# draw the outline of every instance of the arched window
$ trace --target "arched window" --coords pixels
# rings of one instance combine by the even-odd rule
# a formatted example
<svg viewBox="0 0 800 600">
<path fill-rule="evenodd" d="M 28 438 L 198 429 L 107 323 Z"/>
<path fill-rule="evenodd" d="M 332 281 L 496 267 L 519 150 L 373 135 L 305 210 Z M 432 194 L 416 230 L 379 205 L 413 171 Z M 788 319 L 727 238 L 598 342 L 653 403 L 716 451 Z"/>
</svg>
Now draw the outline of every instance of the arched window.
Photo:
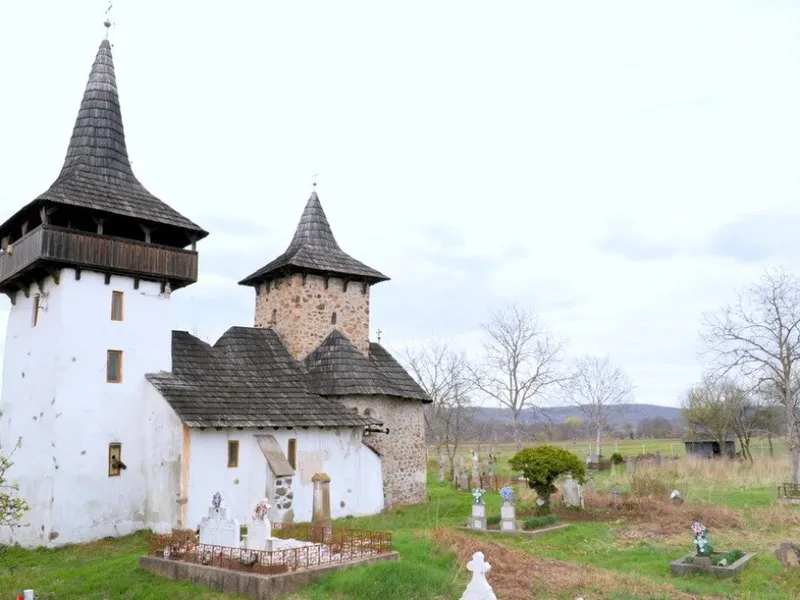
<svg viewBox="0 0 800 600">
<path fill-rule="evenodd" d="M 337 313 L 335 312 L 333 312 L 331 316 L 331 324 L 334 325 L 336 324 L 337 320 Z"/>
</svg>

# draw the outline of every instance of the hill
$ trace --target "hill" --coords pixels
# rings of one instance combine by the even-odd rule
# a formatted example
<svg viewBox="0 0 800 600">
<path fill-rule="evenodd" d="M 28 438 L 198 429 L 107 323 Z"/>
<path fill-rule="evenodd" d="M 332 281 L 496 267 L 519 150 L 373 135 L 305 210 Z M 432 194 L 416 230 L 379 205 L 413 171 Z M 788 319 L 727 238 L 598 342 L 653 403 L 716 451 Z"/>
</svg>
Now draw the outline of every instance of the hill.
<svg viewBox="0 0 800 600">
<path fill-rule="evenodd" d="M 664 418 L 672 422 L 678 422 L 680 418 L 680 408 L 648 404 L 621 404 L 609 408 L 609 424 L 613 427 L 621 427 L 623 423 L 630 422 L 635 428 L 643 419 Z M 524 410 L 522 414 L 522 419 L 525 424 L 563 423 L 566 418 L 573 417 L 585 418 L 579 407 L 573 406 L 557 406 Z M 511 411 L 506 408 L 479 407 L 477 419 L 481 423 L 511 424 L 513 420 Z"/>
</svg>

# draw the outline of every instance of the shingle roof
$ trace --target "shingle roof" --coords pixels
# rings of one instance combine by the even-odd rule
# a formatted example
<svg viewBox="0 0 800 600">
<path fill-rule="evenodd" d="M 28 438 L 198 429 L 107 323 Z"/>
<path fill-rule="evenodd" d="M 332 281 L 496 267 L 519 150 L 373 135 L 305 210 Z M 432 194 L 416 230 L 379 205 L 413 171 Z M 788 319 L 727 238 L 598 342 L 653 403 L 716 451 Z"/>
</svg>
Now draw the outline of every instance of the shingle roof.
<svg viewBox="0 0 800 600">
<path fill-rule="evenodd" d="M 305 360 L 311 379 L 310 389 L 322 395 L 329 396 L 362 395 L 384 395 L 417 400 L 430 401 L 427 395 L 394 358 L 381 345 L 374 343 L 370 343 L 370 358 L 364 356 L 339 330 L 334 330 L 315 351 L 310 354 Z"/>
<path fill-rule="evenodd" d="M 342 334 L 328 336 L 318 357 L 323 358 L 310 369 L 292 358 L 276 333 L 269 329 L 241 327 L 232 327 L 212 346 L 183 331 L 174 331 L 172 338 L 172 372 L 149 373 L 148 378 L 170 404 L 186 425 L 193 427 L 359 427 L 378 424 L 374 419 L 364 416 L 326 396 L 341 395 L 379 394 L 428 401 L 424 393 L 396 361 L 377 344 L 371 344 L 372 357 L 368 359 L 359 353 Z M 341 388 L 331 387 L 330 377 L 342 376 L 345 382 Z M 321 365 L 335 365 L 335 371 L 319 369 Z M 362 387 L 346 383 L 360 379 Z M 360 362 L 352 354 L 352 349 L 362 358 Z M 342 365 L 349 365 L 353 372 L 348 372 Z"/>
<path fill-rule="evenodd" d="M 308 374 L 303 366 L 292 358 L 273 330 L 232 326 L 212 347 L 184 331 L 173 331 L 172 344 L 173 373 L 151 374 L 147 376 L 186 424 L 194 427 L 315 426 L 367 426 L 375 422 L 338 403 L 310 392 L 307 386 Z"/>
<path fill-rule="evenodd" d="M 132 170 L 127 151 L 110 43 L 104 39 L 99 48 L 90 73 L 61 172 L 49 189 L 20 211 L 43 201 L 64 205 L 76 206 L 179 228 L 192 233 L 199 239 L 209 235 L 206 231 L 148 192 L 137 179 Z"/>
<path fill-rule="evenodd" d="M 315 190 L 309 198 L 290 244 L 283 254 L 262 268 L 240 281 L 240 285 L 255 285 L 276 272 L 286 270 L 296 270 L 348 276 L 367 280 L 372 283 L 389 280 L 386 276 L 346 254 L 338 245 Z"/>
</svg>

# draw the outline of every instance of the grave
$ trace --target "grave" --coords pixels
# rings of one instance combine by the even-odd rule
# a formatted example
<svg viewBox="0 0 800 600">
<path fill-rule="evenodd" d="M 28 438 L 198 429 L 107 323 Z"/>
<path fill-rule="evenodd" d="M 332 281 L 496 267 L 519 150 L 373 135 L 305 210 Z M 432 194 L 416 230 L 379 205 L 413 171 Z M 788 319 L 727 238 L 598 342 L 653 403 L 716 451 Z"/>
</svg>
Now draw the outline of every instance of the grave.
<svg viewBox="0 0 800 600">
<path fill-rule="evenodd" d="M 584 508 L 584 500 L 581 486 L 577 481 L 573 479 L 571 473 L 567 475 L 563 485 L 562 493 L 563 497 L 563 504 L 568 507 L 577 507 Z"/>
<path fill-rule="evenodd" d="M 472 517 L 470 523 L 471 529 L 483 530 L 487 530 L 486 506 L 483 502 L 483 496 L 486 491 L 480 488 L 477 488 L 472 491 L 474 502 L 472 505 Z"/>
<path fill-rule="evenodd" d="M 312 541 L 325 543 L 329 541 L 332 526 L 330 507 L 330 477 L 325 473 L 317 473 L 312 477 L 313 491 L 312 520 L 312 525 L 315 531 Z"/>
<path fill-rule="evenodd" d="M 786 567 L 796 567 L 800 566 L 800 547 L 788 541 L 785 541 L 780 544 L 776 550 L 775 554 L 779 561 Z"/>
<path fill-rule="evenodd" d="M 491 565 L 486 562 L 482 552 L 476 552 L 473 556 L 472 560 L 467 564 L 467 568 L 472 574 L 472 578 L 466 589 L 459 600 L 498 600 L 487 580 L 486 575 L 491 569 Z"/>
<path fill-rule="evenodd" d="M 271 505 L 268 500 L 264 499 L 257 503 L 248 523 L 246 542 L 246 547 L 248 550 L 273 551 L 273 541 L 271 524 L 267 515 Z"/>
<path fill-rule="evenodd" d="M 208 516 L 202 519 L 200 525 L 200 534 L 199 543 L 204 545 L 223 546 L 233 548 L 239 548 L 240 544 L 240 525 L 238 520 L 233 518 L 228 517 L 227 508 L 223 504 L 223 498 L 220 492 L 216 492 L 212 499 L 212 505 L 209 509 Z"/>
<path fill-rule="evenodd" d="M 500 489 L 500 494 L 503 500 L 503 504 L 501 506 L 501 518 L 500 527 L 501 531 L 513 531 L 517 529 L 516 524 L 516 508 L 513 502 L 513 489 L 507 486 Z"/>
</svg>

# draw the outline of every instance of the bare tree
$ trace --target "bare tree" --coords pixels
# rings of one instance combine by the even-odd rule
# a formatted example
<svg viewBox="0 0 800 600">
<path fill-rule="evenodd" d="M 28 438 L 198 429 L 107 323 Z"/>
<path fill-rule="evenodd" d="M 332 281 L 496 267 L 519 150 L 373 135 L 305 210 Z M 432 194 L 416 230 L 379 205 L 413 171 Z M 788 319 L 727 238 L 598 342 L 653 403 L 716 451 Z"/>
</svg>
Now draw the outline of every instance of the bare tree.
<svg viewBox="0 0 800 600">
<path fill-rule="evenodd" d="M 611 407 L 631 400 L 633 393 L 633 384 L 626 374 L 620 369 L 614 366 L 608 357 L 586 356 L 575 361 L 573 375 L 568 386 L 568 399 L 582 411 L 589 425 L 596 435 L 596 448 L 597 456 L 601 456 L 601 441 L 603 432 L 608 426 L 608 419 Z"/>
<path fill-rule="evenodd" d="M 716 379 L 710 375 L 705 375 L 701 384 L 687 390 L 686 395 L 682 403 L 681 415 L 687 428 L 687 437 L 694 441 L 703 441 L 709 438 L 718 443 L 721 453 L 725 452 L 726 444 L 733 431 L 733 423 L 734 415 L 727 397 L 732 395 L 732 384 L 722 379 Z"/>
<path fill-rule="evenodd" d="M 483 345 L 484 355 L 482 364 L 477 368 L 471 368 L 472 379 L 477 389 L 490 398 L 511 410 L 513 418 L 513 429 L 517 450 L 522 448 L 522 434 L 520 418 L 524 409 L 534 406 L 535 401 L 567 381 L 569 376 L 563 368 L 562 356 L 564 343 L 553 338 L 534 312 L 511 305 L 502 312 L 493 313 L 489 322 L 482 324 L 485 338 Z"/>
<path fill-rule="evenodd" d="M 409 346 L 403 353 L 403 357 L 415 379 L 431 399 L 432 403 L 426 406 L 424 411 L 427 435 L 438 451 L 444 451 L 447 455 L 449 475 L 450 480 L 454 477 L 455 461 L 460 445 L 473 423 L 476 411 L 471 402 L 470 395 L 473 387 L 464 353 L 449 346 L 441 341 L 431 341 L 413 347 Z"/>
<path fill-rule="evenodd" d="M 717 375 L 738 374 L 748 381 L 755 381 L 758 388 L 767 391 L 783 409 L 786 426 L 786 440 L 791 459 L 790 479 L 792 483 L 800 483 L 800 398 L 798 387 L 798 362 L 800 358 L 800 279 L 781 268 L 765 270 L 760 282 L 737 294 L 736 302 L 704 317 L 702 335 L 708 352 L 714 358 Z"/>
</svg>

